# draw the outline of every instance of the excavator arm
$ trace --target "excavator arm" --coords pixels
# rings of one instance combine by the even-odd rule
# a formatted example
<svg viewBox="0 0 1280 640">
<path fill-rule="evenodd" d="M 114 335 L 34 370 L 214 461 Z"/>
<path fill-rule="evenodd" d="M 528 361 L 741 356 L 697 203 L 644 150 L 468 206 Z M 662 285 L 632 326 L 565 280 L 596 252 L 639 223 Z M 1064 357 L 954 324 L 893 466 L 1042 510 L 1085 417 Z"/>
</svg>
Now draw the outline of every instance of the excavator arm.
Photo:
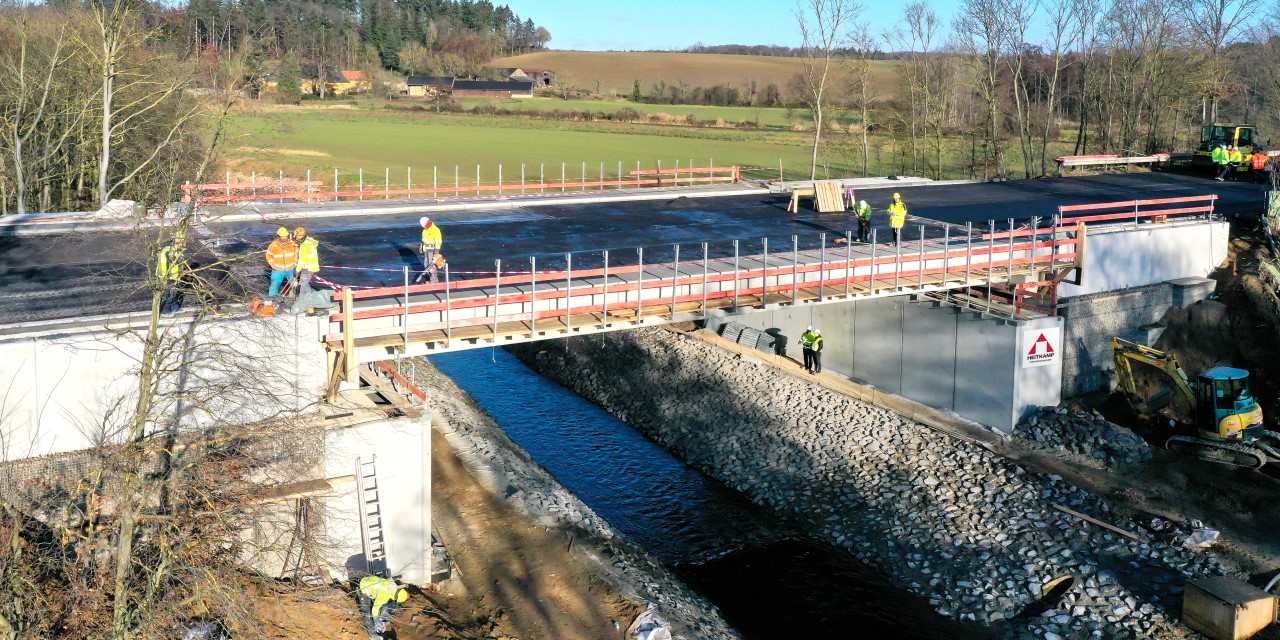
<svg viewBox="0 0 1280 640">
<path fill-rule="evenodd" d="M 1168 390 L 1170 394 L 1176 394 L 1184 400 L 1186 408 L 1196 407 L 1196 398 L 1185 373 L 1178 363 L 1176 358 L 1170 354 L 1115 337 L 1111 344 L 1119 384 L 1136 411 L 1144 418 L 1148 418 L 1168 402 L 1157 405 L 1156 397 L 1143 398 L 1138 392 L 1132 366 L 1133 361 L 1143 363 L 1163 372 L 1172 385 Z"/>
</svg>

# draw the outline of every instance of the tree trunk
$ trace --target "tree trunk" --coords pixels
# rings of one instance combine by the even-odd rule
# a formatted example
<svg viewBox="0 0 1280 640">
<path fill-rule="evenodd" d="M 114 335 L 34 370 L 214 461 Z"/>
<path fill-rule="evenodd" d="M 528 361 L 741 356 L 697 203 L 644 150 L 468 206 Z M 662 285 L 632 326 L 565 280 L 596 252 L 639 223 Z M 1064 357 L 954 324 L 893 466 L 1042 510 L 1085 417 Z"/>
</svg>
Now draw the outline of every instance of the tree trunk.
<svg viewBox="0 0 1280 640">
<path fill-rule="evenodd" d="M 102 77 L 103 104 L 102 123 L 102 144 L 99 168 L 98 183 L 98 191 L 100 207 L 105 207 L 111 195 L 108 189 L 108 177 L 111 158 L 111 142 L 113 107 L 114 62 L 109 59 L 104 61 Z"/>
<path fill-rule="evenodd" d="M 14 138 L 13 147 L 15 182 L 15 193 L 16 211 L 18 215 L 24 215 L 26 212 L 25 193 L 26 186 L 25 175 L 25 164 L 23 158 L 23 138 L 17 133 L 17 126 L 15 122 L 14 126 Z"/>
<path fill-rule="evenodd" d="M 813 110 L 815 129 L 811 160 L 811 180 L 816 179 L 816 172 L 818 153 L 822 131 L 823 119 L 823 111 L 821 103 L 821 98 L 819 93 L 819 98 L 815 102 L 815 106 Z"/>
<path fill-rule="evenodd" d="M 865 91 L 862 108 L 862 165 L 864 177 L 869 177 L 869 136 L 868 132 L 869 126 L 869 110 L 866 105 Z"/>
</svg>

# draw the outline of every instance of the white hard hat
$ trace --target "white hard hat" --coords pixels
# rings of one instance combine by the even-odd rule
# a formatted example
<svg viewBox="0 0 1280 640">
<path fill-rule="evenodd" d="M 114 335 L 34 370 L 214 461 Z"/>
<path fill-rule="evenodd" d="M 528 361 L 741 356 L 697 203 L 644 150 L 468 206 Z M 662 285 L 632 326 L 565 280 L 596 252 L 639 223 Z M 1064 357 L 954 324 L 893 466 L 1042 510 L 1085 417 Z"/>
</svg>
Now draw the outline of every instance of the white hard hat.
<svg viewBox="0 0 1280 640">
<path fill-rule="evenodd" d="M 419 222 L 421 227 L 426 227 L 429 222 L 430 222 L 430 218 L 426 216 L 422 216 L 424 217 L 421 217 Z"/>
<path fill-rule="evenodd" d="M 816 330 L 814 331 L 815 335 L 816 335 L 820 336 L 821 334 L 820 330 Z"/>
<path fill-rule="evenodd" d="M 862 207 L 866 207 L 868 206 L 866 201 L 865 200 L 861 200 L 858 204 Z"/>
<path fill-rule="evenodd" d="M 806 329 L 808 331 L 812 331 L 813 329 L 814 328 L 810 325 L 811 326 L 807 326 Z"/>
</svg>

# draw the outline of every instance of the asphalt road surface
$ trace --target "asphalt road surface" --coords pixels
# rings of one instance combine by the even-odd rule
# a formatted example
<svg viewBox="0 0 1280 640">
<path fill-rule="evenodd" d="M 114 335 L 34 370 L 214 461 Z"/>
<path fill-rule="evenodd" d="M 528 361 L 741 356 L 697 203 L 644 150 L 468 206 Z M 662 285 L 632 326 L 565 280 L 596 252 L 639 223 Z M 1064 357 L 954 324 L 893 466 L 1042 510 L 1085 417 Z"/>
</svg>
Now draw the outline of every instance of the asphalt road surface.
<svg viewBox="0 0 1280 640">
<path fill-rule="evenodd" d="M 742 196 L 540 206 L 506 209 L 437 212 L 431 215 L 444 232 L 444 253 L 453 272 L 493 272 L 495 259 L 501 259 L 503 272 L 529 269 L 531 256 L 536 256 L 538 269 L 562 269 L 570 252 L 574 269 L 600 267 L 603 250 L 610 250 L 610 265 L 636 264 L 638 247 L 643 247 L 645 264 L 672 260 L 673 245 L 680 244 L 682 259 L 700 258 L 704 241 L 712 257 L 733 256 L 733 239 L 739 240 L 741 253 L 758 253 L 767 236 L 771 254 L 790 253 L 793 234 L 802 250 L 819 248 L 823 232 L 829 243 L 857 225 L 852 214 L 787 213 L 785 196 L 747 195 Z M 967 221 L 985 230 L 988 220 L 996 219 L 1001 230 L 1012 217 L 1020 224 L 1034 217 L 1051 218 L 1059 205 L 1218 193 L 1218 210 L 1227 214 L 1261 210 L 1263 194 L 1260 185 L 1216 182 L 1201 176 L 1157 172 L 986 183 L 905 187 L 899 189 L 913 217 L 903 235 L 906 240 L 917 239 L 922 223 L 927 238 L 959 233 Z M 68 236 L 0 236 L 0 323 L 79 317 L 141 308 L 143 304 L 135 289 L 145 267 L 145 244 L 124 233 L 87 233 Z M 257 264 L 252 254 L 266 249 L 278 226 L 306 226 L 320 241 L 321 275 L 339 285 L 395 285 L 403 282 L 401 268 L 421 269 L 417 250 L 419 214 L 381 214 L 265 222 L 211 223 L 204 238 L 207 245 L 229 254 L 246 255 L 245 265 Z M 893 188 L 862 189 L 857 196 L 871 203 L 879 241 L 889 238 L 886 210 Z M 240 270 L 252 281 L 265 274 L 265 264 Z M 354 267 L 360 270 L 338 270 L 330 266 Z"/>
</svg>

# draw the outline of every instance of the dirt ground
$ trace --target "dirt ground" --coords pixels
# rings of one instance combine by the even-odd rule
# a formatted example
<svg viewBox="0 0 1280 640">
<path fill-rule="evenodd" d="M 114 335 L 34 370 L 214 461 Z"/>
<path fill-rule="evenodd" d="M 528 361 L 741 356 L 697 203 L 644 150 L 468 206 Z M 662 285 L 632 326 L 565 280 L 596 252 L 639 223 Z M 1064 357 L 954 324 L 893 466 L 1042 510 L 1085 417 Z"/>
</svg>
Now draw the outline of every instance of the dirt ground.
<svg viewBox="0 0 1280 640">
<path fill-rule="evenodd" d="M 403 611 L 394 616 L 391 629 L 399 640 L 468 640 L 491 639 L 522 640 L 597 640 L 620 637 L 641 609 L 599 580 L 581 558 L 570 554 L 566 540 L 535 525 L 475 481 L 442 435 L 433 431 L 433 496 L 436 525 L 456 563 L 454 578 L 440 585 L 439 592 L 414 590 Z M 256 585 L 261 595 L 255 602 L 256 633 L 237 634 L 238 638 L 259 636 L 276 640 L 330 639 L 357 640 L 367 638 L 352 594 L 330 587 L 291 589 L 287 585 L 265 583 Z"/>
</svg>

